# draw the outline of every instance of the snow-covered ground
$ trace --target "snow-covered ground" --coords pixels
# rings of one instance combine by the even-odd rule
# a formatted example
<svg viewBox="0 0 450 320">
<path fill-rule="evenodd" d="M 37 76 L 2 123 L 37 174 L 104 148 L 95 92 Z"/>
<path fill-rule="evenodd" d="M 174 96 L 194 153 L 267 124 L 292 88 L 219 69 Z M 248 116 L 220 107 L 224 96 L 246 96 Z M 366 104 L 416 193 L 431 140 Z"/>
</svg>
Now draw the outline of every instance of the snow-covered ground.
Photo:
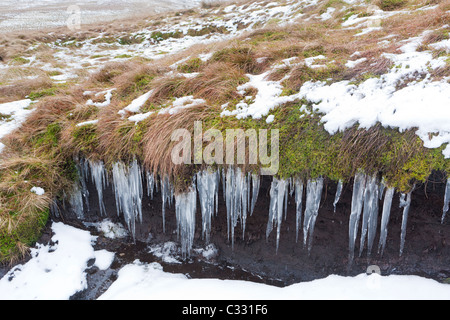
<svg viewBox="0 0 450 320">
<path fill-rule="evenodd" d="M 81 13 L 79 17 L 81 24 L 97 23 L 103 21 L 111 21 L 120 18 L 128 17 L 136 15 L 153 14 L 171 10 L 181 10 L 197 6 L 202 2 L 199 0 L 190 0 L 186 1 L 180 0 L 126 0 L 103 0 L 99 1 L 93 0 L 74 1 L 70 0 L 23 0 L 19 1 L 5 0 L 0 3 L 0 31 L 6 31 L 49 28 L 54 27 L 62 27 L 66 26 L 72 15 L 77 12 Z"/>
<path fill-rule="evenodd" d="M 450 299 L 450 285 L 415 276 L 382 276 L 378 274 L 367 275 L 361 274 L 355 277 L 345 277 L 333 275 L 323 279 L 291 285 L 283 288 L 245 281 L 209 279 L 193 279 L 183 274 L 166 273 L 158 262 L 144 263 L 137 260 L 118 271 L 118 279 L 98 298 L 102 300 L 145 299 L 150 300 L 227 300 L 254 300 L 340 299 L 439 299 L 446 300 Z M 78 229 L 59 222 L 52 225 L 53 236 L 50 245 L 37 244 L 31 251 L 32 257 L 30 261 L 11 270 L 0 280 L 0 299 L 68 299 L 74 294 L 87 288 L 87 273 L 89 268 L 88 261 L 94 259 L 94 265 L 101 270 L 109 269 L 116 254 L 105 250 L 95 250 L 93 246 L 98 238 L 86 231 Z M 177 263 L 179 261 L 167 257 L 165 261 Z M 122 229 L 109 224 L 109 228 Z M 170 254 L 171 250 L 165 250 L 166 254 Z"/>
</svg>

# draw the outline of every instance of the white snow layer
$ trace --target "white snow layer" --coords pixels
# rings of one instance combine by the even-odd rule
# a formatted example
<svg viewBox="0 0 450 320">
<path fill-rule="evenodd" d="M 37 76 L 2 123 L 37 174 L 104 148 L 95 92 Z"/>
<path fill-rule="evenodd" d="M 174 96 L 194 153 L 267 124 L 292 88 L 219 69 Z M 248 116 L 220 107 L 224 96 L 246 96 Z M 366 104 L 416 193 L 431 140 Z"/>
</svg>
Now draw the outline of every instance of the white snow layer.
<svg viewBox="0 0 450 320">
<path fill-rule="evenodd" d="M 355 277 L 345 277 L 332 275 L 324 279 L 296 284 L 282 288 L 245 281 L 209 279 L 190 279 L 182 274 L 172 274 L 165 272 L 160 264 L 156 263 L 145 264 L 137 260 L 133 263 L 120 269 L 118 278 L 111 286 L 99 299 L 104 300 L 125 300 L 129 299 L 164 300 L 184 300 L 187 296 L 191 300 L 221 300 L 225 299 L 242 300 L 254 299 L 269 300 L 293 300 L 362 299 L 418 299 L 422 300 L 435 299 L 450 299 L 450 286 L 415 276 L 381 276 L 377 274 L 368 275 L 362 274 Z"/>
<path fill-rule="evenodd" d="M 245 281 L 209 279 L 189 279 L 187 275 L 164 272 L 162 266 L 157 263 L 143 263 L 137 260 L 133 263 L 125 266 L 119 271 L 118 278 L 100 298 L 104 300 L 149 299 L 159 300 L 198 299 L 206 300 L 229 299 L 237 300 L 246 299 L 288 300 L 295 299 L 413 299 L 439 299 L 446 300 L 450 299 L 450 285 L 441 284 L 436 281 L 415 276 L 381 276 L 377 274 L 368 275 L 362 274 L 355 277 L 345 277 L 332 275 L 324 279 L 300 283 L 282 288 Z M 32 251 L 32 258 L 25 264 L 16 266 L 0 280 L 0 299 L 36 299 L 41 300 L 46 299 L 61 300 L 68 299 L 74 294 L 87 288 L 86 275 L 89 259 L 95 259 L 94 265 L 103 270 L 108 269 L 114 258 L 114 254 L 105 250 L 95 251 L 93 247 L 96 238 L 88 232 L 59 223 L 53 223 L 52 228 L 54 234 L 51 245 L 38 244 Z"/>
<path fill-rule="evenodd" d="M 0 139 L 12 132 L 16 129 L 25 121 L 28 116 L 33 110 L 29 109 L 29 107 L 33 100 L 27 99 L 6 103 L 0 104 L 0 115 L 9 116 L 9 118 L 5 121 L 0 121 Z M 0 153 L 4 147 L 4 144 L 0 143 Z"/>
<path fill-rule="evenodd" d="M 52 238 L 53 244 L 45 245 L 39 244 L 31 251 L 32 259 L 24 265 L 19 265 L 15 267 L 4 276 L 0 281 L 0 299 L 8 300 L 23 299 L 68 299 L 77 292 L 87 288 L 86 275 L 85 271 L 87 267 L 88 260 L 96 257 L 91 242 L 96 238 L 91 236 L 89 232 L 81 230 L 59 223 L 54 223 L 51 228 L 55 234 Z"/>
</svg>

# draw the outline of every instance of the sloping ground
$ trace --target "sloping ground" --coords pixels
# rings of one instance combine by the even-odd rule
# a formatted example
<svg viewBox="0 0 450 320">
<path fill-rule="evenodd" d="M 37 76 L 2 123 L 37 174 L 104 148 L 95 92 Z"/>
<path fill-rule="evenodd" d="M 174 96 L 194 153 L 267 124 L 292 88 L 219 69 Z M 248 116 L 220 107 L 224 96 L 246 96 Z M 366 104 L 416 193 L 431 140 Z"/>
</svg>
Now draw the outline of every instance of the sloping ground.
<svg viewBox="0 0 450 320">
<path fill-rule="evenodd" d="M 78 182 L 85 180 L 80 165 L 84 158 L 90 159 L 90 172 L 95 167 L 112 178 L 118 203 L 133 203 L 133 208 L 122 210 L 131 232 L 140 216 L 139 202 L 142 198 L 136 188 L 125 198 L 125 192 L 132 182 L 132 171 L 139 177 L 146 172 L 164 185 L 167 177 L 180 209 L 179 199 L 190 190 L 194 175 L 207 167 L 206 163 L 195 165 L 176 165 L 170 160 L 173 143 L 170 138 L 174 129 L 185 129 L 194 134 L 194 121 L 202 121 L 203 132 L 213 128 L 224 134 L 227 129 L 278 129 L 280 134 L 280 157 L 277 178 L 284 186 L 290 179 L 320 188 L 322 177 L 349 185 L 358 173 L 364 172 L 366 184 L 373 176 L 376 183 L 406 195 L 402 207 L 409 208 L 406 196 L 415 186 L 426 182 L 433 170 L 447 172 L 450 140 L 449 117 L 449 37 L 450 9 L 448 1 L 425 2 L 383 1 L 371 5 L 354 1 L 282 1 L 278 2 L 252 2 L 188 11 L 119 26 L 59 36 L 55 34 L 11 37 L 3 46 L 0 98 L 6 103 L 17 100 L 14 111 L 5 113 L 1 129 L 15 121 L 23 126 L 1 140 L 4 145 L 1 162 L 1 260 L 12 260 L 23 254 L 38 235 L 56 199 L 70 202 L 81 218 L 86 187 Z M 264 163 L 242 166 L 242 172 L 258 174 Z M 312 228 L 305 229 L 312 234 L 318 211 L 308 211 L 308 219 L 313 218 Z M 280 208 L 270 221 L 277 229 L 282 212 Z M 131 183 L 118 190 L 119 181 Z M 96 191 L 105 188 L 101 181 Z M 352 216 L 359 216 L 352 206 Z M 184 236 L 192 238 L 190 229 Z M 191 249 L 188 242 L 184 254 Z M 184 218 L 187 213 L 179 209 Z"/>
</svg>

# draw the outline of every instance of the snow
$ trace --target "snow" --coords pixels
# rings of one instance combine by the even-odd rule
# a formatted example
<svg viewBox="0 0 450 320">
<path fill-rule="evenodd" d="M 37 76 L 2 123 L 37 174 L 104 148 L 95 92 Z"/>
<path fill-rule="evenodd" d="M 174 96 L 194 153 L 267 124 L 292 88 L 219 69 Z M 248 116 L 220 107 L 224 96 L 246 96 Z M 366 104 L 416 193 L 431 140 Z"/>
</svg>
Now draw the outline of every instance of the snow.
<svg viewBox="0 0 450 320">
<path fill-rule="evenodd" d="M 43 188 L 39 187 L 32 187 L 30 191 L 40 196 L 44 195 L 45 194 L 45 190 Z"/>
<path fill-rule="evenodd" d="M 151 115 L 155 113 L 153 111 L 149 111 L 149 112 L 141 114 L 137 114 L 129 117 L 128 120 L 131 121 L 135 122 L 136 124 L 146 119 L 151 116 Z"/>
<path fill-rule="evenodd" d="M 126 114 L 126 111 L 133 113 L 135 113 L 139 112 L 141 107 L 144 105 L 151 96 L 153 94 L 153 90 L 150 90 L 150 91 L 133 100 L 130 105 L 129 105 L 123 109 L 118 112 L 119 114 L 124 115 Z"/>
<path fill-rule="evenodd" d="M 172 106 L 167 107 L 167 108 L 160 109 L 159 114 L 168 114 L 173 115 L 184 109 L 196 106 L 206 103 L 207 102 L 203 99 L 196 99 L 195 100 L 193 96 L 184 96 L 186 97 L 174 98 L 176 99 L 172 102 Z"/>
<path fill-rule="evenodd" d="M 88 105 L 92 105 L 98 107 L 105 107 L 109 105 L 110 105 L 113 91 L 117 89 L 114 88 L 112 89 L 111 89 L 97 93 L 95 96 L 98 97 L 102 95 L 104 95 L 105 101 L 103 102 L 94 102 L 92 101 L 94 100 L 90 99 L 85 103 Z"/>
<path fill-rule="evenodd" d="M 320 15 L 321 20 L 324 21 L 329 19 L 332 18 L 332 15 L 336 9 L 332 7 L 328 7 L 330 8 L 327 8 L 327 11 Z"/>
<path fill-rule="evenodd" d="M 93 125 L 98 123 L 98 119 L 94 120 L 86 121 L 85 122 L 79 123 L 75 126 L 80 127 L 88 125 Z"/>
<path fill-rule="evenodd" d="M 22 100 L 0 104 L 0 114 L 10 116 L 6 121 L 0 121 L 0 139 L 17 129 L 27 118 L 31 114 L 33 110 L 29 108 L 33 100 L 27 99 Z M 5 146 L 0 142 L 0 153 Z"/>
<path fill-rule="evenodd" d="M 99 250 L 94 252 L 95 260 L 95 264 L 93 264 L 101 270 L 107 270 L 111 265 L 114 259 L 115 255 L 115 253 L 111 252 L 108 251 L 103 249 L 104 250 Z"/>
<path fill-rule="evenodd" d="M 87 262 L 96 257 L 91 243 L 96 239 L 89 232 L 70 227 L 61 223 L 53 223 L 52 230 L 55 234 L 52 238 L 52 244 L 46 245 L 39 244 L 31 251 L 32 259 L 25 264 L 16 266 L 0 280 L 0 299 L 10 300 L 21 299 L 68 299 L 75 293 L 87 288 L 86 275 Z"/>
<path fill-rule="evenodd" d="M 128 236 L 128 232 L 127 231 L 122 224 L 118 223 L 114 223 L 110 220 L 108 219 L 104 219 L 104 220 L 98 223 L 93 223 L 91 224 L 85 223 L 87 226 L 92 225 L 99 231 L 102 232 L 103 236 L 110 239 L 117 239 L 124 238 Z"/>
<path fill-rule="evenodd" d="M 324 279 L 296 284 L 282 288 L 245 281 L 209 279 L 190 279 L 184 274 L 171 274 L 163 271 L 163 267 L 157 263 L 143 263 L 137 260 L 120 270 L 118 279 L 111 286 L 99 299 L 104 300 L 133 300 L 137 299 L 154 300 L 183 300 L 187 297 L 191 300 L 223 300 L 227 299 L 240 300 L 328 300 L 334 299 L 343 300 L 351 299 L 356 300 L 366 299 L 379 300 L 413 299 L 428 300 L 438 299 L 445 300 L 450 298 L 450 286 L 415 276 L 381 276 L 377 274 L 368 275 L 362 274 L 355 277 L 345 277 L 332 275 Z"/>
<path fill-rule="evenodd" d="M 125 266 L 118 272 L 118 278 L 99 299 L 104 300 L 126 300 L 130 299 L 169 300 L 199 299 L 206 300 L 231 299 L 236 300 L 263 299 L 269 300 L 328 299 L 369 299 L 408 300 L 413 299 L 430 300 L 434 299 L 445 300 L 450 299 L 450 286 L 436 281 L 415 276 L 402 276 L 394 275 L 386 276 L 361 274 L 355 277 L 346 277 L 331 275 L 323 279 L 295 284 L 282 288 L 246 281 L 207 279 L 191 279 L 188 275 L 165 272 L 159 263 L 144 263 L 137 260 Z M 86 275 L 89 260 L 95 259 L 94 265 L 101 270 L 108 270 L 116 254 L 103 250 L 94 250 L 93 246 L 96 240 L 89 232 L 59 223 L 52 223 L 54 235 L 50 244 L 46 245 L 38 244 L 32 250 L 32 257 L 27 263 L 13 267 L 0 281 L 0 299 L 17 300 L 33 299 L 42 300 L 66 300 L 76 293 L 87 288 Z M 163 252 L 172 253 L 177 250 L 175 243 L 167 243 L 161 247 Z M 205 258 L 218 253 L 213 245 L 205 247 Z"/>
<path fill-rule="evenodd" d="M 236 110 L 231 111 L 227 110 L 222 111 L 221 116 L 231 116 L 233 115 L 240 119 L 251 116 L 255 119 L 259 119 L 267 114 L 271 110 L 277 106 L 287 102 L 295 100 L 295 97 L 291 96 L 280 96 L 283 90 L 283 89 L 280 83 L 276 81 L 267 81 L 265 79 L 271 71 L 269 71 L 260 75 L 255 75 L 247 74 L 247 76 L 250 80 L 249 82 L 238 87 L 237 90 L 242 92 L 250 88 L 256 88 L 258 91 L 253 103 L 249 104 L 242 102 L 236 105 Z"/>
</svg>

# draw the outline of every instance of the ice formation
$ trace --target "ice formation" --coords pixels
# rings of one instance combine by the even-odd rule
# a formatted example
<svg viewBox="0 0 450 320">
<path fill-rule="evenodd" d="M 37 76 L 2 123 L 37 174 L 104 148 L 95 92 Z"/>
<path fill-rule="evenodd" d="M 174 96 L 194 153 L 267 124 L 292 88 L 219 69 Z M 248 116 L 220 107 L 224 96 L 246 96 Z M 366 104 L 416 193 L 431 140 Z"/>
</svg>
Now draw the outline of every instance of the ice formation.
<svg viewBox="0 0 450 320">
<path fill-rule="evenodd" d="M 234 230 L 237 225 L 239 220 L 241 221 L 242 229 L 244 234 L 248 210 L 248 181 L 245 176 L 245 175 L 239 167 L 233 168 L 229 167 L 226 171 L 224 178 L 225 187 L 224 191 L 227 213 L 228 239 L 231 236 L 232 247 L 234 248 Z"/>
<path fill-rule="evenodd" d="M 306 198 L 303 229 L 304 235 L 304 246 L 306 246 L 308 240 L 308 252 L 310 252 L 312 247 L 313 234 L 316 220 L 320 204 L 323 186 L 323 178 L 319 178 L 312 180 L 308 180 L 306 194 Z"/>
<path fill-rule="evenodd" d="M 171 206 L 173 201 L 174 194 L 174 190 L 172 185 L 171 184 L 168 176 L 163 176 L 165 177 L 161 179 L 161 187 L 162 203 L 162 207 L 163 227 L 164 234 L 166 230 L 165 225 L 165 215 L 166 205 L 167 205 Z"/>
<path fill-rule="evenodd" d="M 413 192 L 409 192 L 407 195 L 403 194 L 401 194 L 400 203 L 400 208 L 403 208 L 403 214 L 401 230 L 401 234 L 400 253 L 400 257 L 403 254 L 406 237 L 407 226 L 408 216 L 411 203 L 411 193 Z"/>
<path fill-rule="evenodd" d="M 295 192 L 296 212 L 296 242 L 298 242 L 299 233 L 300 227 L 301 229 L 302 211 L 302 206 L 303 188 L 304 190 L 303 182 L 299 179 L 295 179 L 294 186 L 295 184 Z"/>
<path fill-rule="evenodd" d="M 355 245 L 359 223 L 360 218 L 363 206 L 366 181 L 366 175 L 360 172 L 358 172 L 354 178 L 354 182 L 352 198 L 351 211 L 349 223 L 349 261 L 353 261 L 354 255 Z"/>
<path fill-rule="evenodd" d="M 209 244 L 213 217 L 218 214 L 220 182 L 222 176 L 223 197 L 227 211 L 227 234 L 233 248 L 235 240 L 235 228 L 241 223 L 242 239 L 244 239 L 247 219 L 254 211 L 261 185 L 261 176 L 256 173 L 245 173 L 241 168 L 232 166 L 221 170 L 209 168 L 199 172 L 194 176 L 192 186 L 188 192 L 175 195 L 174 187 L 167 176 L 159 178 L 152 173 L 146 172 L 136 160 L 129 165 L 119 162 L 113 164 L 110 178 L 103 162 L 76 158 L 80 180 L 75 183 L 71 192 L 67 198 L 72 211 L 78 219 L 85 219 L 85 212 L 89 212 L 89 194 L 87 185 L 90 180 L 97 191 L 100 216 L 107 216 L 103 195 L 105 190 L 111 181 L 114 192 L 117 214 L 122 216 L 134 239 L 136 223 L 142 223 L 142 210 L 144 187 L 146 185 L 148 198 L 153 201 L 155 191 L 160 192 L 162 199 L 163 232 L 166 232 L 165 217 L 166 208 L 175 201 L 177 231 L 182 247 L 183 256 L 188 257 L 192 249 L 195 230 L 195 218 L 198 196 L 202 222 L 202 239 Z M 361 233 L 359 245 L 359 257 L 365 249 L 370 257 L 378 228 L 379 203 L 384 197 L 378 247 L 378 253 L 383 255 L 386 245 L 392 203 L 395 189 L 385 185 L 384 180 L 380 182 L 377 176 L 369 176 L 359 171 L 354 177 L 352 200 L 349 222 L 349 262 L 353 261 L 357 236 L 361 225 Z M 324 178 L 307 180 L 306 187 L 300 178 L 279 179 L 274 176 L 270 190 L 270 200 L 266 238 L 276 229 L 276 252 L 278 252 L 281 235 L 281 226 L 284 217 L 286 221 L 289 196 L 295 200 L 296 223 L 295 227 L 297 243 L 302 230 L 304 247 L 311 251 L 314 230 L 322 195 Z M 403 210 L 403 217 L 401 235 L 400 256 L 404 253 L 408 216 L 411 203 L 411 193 L 400 195 L 400 206 Z M 450 178 L 446 186 L 442 222 L 450 205 Z M 333 204 L 334 209 L 340 199 L 344 182 L 339 180 Z M 59 210 L 55 202 L 51 207 L 53 214 L 58 215 Z M 305 202 L 303 198 L 304 188 L 306 191 Z"/>
<path fill-rule="evenodd" d="M 129 168 L 119 161 L 113 165 L 112 171 L 114 191 L 115 193 L 116 205 L 118 216 L 122 211 L 126 223 L 134 238 L 135 235 L 135 228 L 136 220 L 142 221 L 142 216 L 143 176 L 141 168 L 137 161 L 135 159 Z"/>
<path fill-rule="evenodd" d="M 218 197 L 220 178 L 220 172 L 216 170 L 205 170 L 197 174 L 197 186 L 199 197 L 202 216 L 202 235 L 204 240 L 208 243 L 210 242 L 211 220 L 215 212 L 217 215 L 218 207 Z"/>
<path fill-rule="evenodd" d="M 444 201 L 443 213 L 441 221 L 443 224 L 447 213 L 449 209 L 450 199 L 450 177 L 447 181 L 446 185 Z"/>
<path fill-rule="evenodd" d="M 334 208 L 334 212 L 336 212 L 336 206 L 340 199 L 340 198 L 342 191 L 343 186 L 343 182 L 341 179 L 338 183 L 336 192 L 335 199 L 333 203 Z"/>
<path fill-rule="evenodd" d="M 270 192 L 269 220 L 267 225 L 266 236 L 267 239 L 275 226 L 277 228 L 276 243 L 276 249 L 278 252 L 281 229 L 281 226 L 283 215 L 286 211 L 287 198 L 289 185 L 287 180 L 280 179 L 280 180 L 274 177 L 271 187 Z"/>
<path fill-rule="evenodd" d="M 380 252 L 381 249 L 381 255 L 383 255 L 385 249 L 387 237 L 388 230 L 388 226 L 390 215 L 393 197 L 395 192 L 395 189 L 391 187 L 386 190 L 384 198 L 382 214 L 381 225 L 380 239 L 378 251 Z"/>
<path fill-rule="evenodd" d="M 191 250 L 193 246 L 194 237 L 195 233 L 195 220 L 196 210 L 197 194 L 196 189 L 194 184 L 189 192 L 175 195 L 175 206 L 177 225 L 177 232 L 179 240 L 181 243 L 181 247 L 182 255 L 184 259 L 189 256 Z"/>
<path fill-rule="evenodd" d="M 377 177 L 373 176 L 367 180 L 364 195 L 363 219 L 362 224 L 362 229 L 360 241 L 360 249 L 359 256 L 361 256 L 365 244 L 366 236 L 368 241 L 367 245 L 368 255 L 370 256 L 377 228 L 378 216 L 378 197 L 379 187 Z"/>
<path fill-rule="evenodd" d="M 96 187 L 98 196 L 99 203 L 100 215 L 106 216 L 106 211 L 103 198 L 103 191 L 108 184 L 107 172 L 102 161 L 97 162 L 91 161 L 87 161 L 90 167 L 91 177 L 92 181 Z"/>
</svg>

